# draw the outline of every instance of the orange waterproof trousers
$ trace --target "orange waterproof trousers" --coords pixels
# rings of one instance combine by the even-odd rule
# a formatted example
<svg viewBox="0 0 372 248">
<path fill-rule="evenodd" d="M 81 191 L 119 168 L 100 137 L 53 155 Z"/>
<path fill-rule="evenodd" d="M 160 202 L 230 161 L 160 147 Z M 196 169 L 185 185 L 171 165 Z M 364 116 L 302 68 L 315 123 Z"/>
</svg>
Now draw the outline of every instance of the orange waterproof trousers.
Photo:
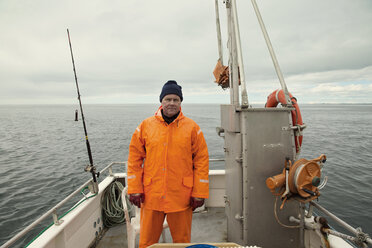
<svg viewBox="0 0 372 248">
<path fill-rule="evenodd" d="M 166 213 L 159 211 L 141 208 L 140 233 L 139 248 L 144 248 L 158 242 L 163 229 L 163 225 L 165 217 L 166 216 L 172 238 L 174 243 L 190 243 L 191 237 L 192 213 L 191 207 L 183 211 L 170 213 Z"/>
</svg>

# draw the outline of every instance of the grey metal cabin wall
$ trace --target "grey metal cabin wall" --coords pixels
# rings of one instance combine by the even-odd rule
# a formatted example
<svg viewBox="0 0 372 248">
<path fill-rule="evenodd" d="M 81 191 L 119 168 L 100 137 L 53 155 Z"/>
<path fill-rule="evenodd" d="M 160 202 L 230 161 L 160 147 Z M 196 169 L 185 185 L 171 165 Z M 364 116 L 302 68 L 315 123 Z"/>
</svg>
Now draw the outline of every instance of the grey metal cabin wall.
<svg viewBox="0 0 372 248">
<path fill-rule="evenodd" d="M 243 188 L 243 174 L 241 161 L 242 157 L 242 139 L 240 131 L 240 113 L 235 111 L 235 105 L 221 105 L 221 126 L 224 130 L 225 167 L 226 192 L 225 207 L 225 211 L 227 219 L 227 240 L 233 242 L 240 244 L 244 244 L 243 233 L 243 223 L 241 219 L 243 212 Z"/>
<path fill-rule="evenodd" d="M 237 112 L 233 105 L 221 105 L 221 124 L 225 131 L 226 184 L 226 207 L 228 240 L 243 245 L 256 245 L 264 247 L 300 247 L 299 229 L 290 229 L 280 226 L 274 218 L 274 206 L 275 198 L 266 186 L 265 182 L 268 177 L 278 174 L 283 170 L 286 156 L 293 160 L 295 152 L 293 132 L 291 128 L 290 109 L 284 108 L 265 108 L 255 109 L 251 108 Z M 277 210 L 279 219 L 286 225 L 294 225 L 288 221 L 289 216 L 298 216 L 298 202 L 287 202 L 283 210 Z M 246 161 L 247 178 L 243 178 L 243 163 L 238 159 L 242 157 L 242 138 L 246 138 L 246 157 L 242 160 Z M 242 191 L 243 180 L 247 180 L 248 189 L 245 198 Z M 243 222 L 238 216 L 247 218 L 249 224 L 243 229 Z M 243 214 L 243 198 L 247 203 L 247 212 Z M 240 128 L 246 126 L 246 136 L 242 136 Z M 282 203 L 279 199 L 278 206 Z"/>
</svg>

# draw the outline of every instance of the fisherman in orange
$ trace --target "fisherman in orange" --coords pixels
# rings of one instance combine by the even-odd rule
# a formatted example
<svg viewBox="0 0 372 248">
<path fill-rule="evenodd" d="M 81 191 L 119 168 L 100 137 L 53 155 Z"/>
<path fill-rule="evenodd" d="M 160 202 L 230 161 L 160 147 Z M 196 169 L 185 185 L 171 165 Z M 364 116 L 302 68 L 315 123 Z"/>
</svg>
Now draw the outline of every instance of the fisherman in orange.
<svg viewBox="0 0 372 248">
<path fill-rule="evenodd" d="M 190 243 L 191 236 L 192 211 L 204 204 L 204 199 L 209 197 L 209 181 L 208 177 L 209 169 L 209 159 L 207 147 L 203 134 L 199 126 L 192 120 L 183 115 L 181 108 L 181 103 L 183 99 L 182 88 L 175 81 L 171 80 L 164 84 L 160 96 L 161 105 L 155 115 L 144 120 L 136 129 L 132 137 L 129 149 L 128 168 L 127 173 L 129 198 L 131 202 L 141 208 L 141 221 L 139 248 L 145 247 L 158 242 L 163 228 L 163 223 L 166 216 L 172 238 L 174 243 Z"/>
</svg>

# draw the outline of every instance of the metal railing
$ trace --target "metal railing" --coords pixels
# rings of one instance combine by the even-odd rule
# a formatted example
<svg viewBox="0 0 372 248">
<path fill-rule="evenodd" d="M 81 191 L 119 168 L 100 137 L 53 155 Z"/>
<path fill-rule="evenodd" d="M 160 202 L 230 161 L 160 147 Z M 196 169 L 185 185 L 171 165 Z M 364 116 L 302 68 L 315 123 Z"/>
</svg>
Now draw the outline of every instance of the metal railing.
<svg viewBox="0 0 372 248">
<path fill-rule="evenodd" d="M 90 179 L 64 199 L 45 213 L 40 217 L 24 229 L 0 247 L 1 248 L 6 248 L 13 244 L 22 237 L 39 224 L 44 220 L 51 215 L 53 216 L 54 223 L 58 224 L 58 220 L 57 211 L 59 209 L 76 195 L 80 193 L 82 189 L 83 189 L 92 183 L 93 179 Z M 100 171 L 100 174 L 104 173 L 106 170 L 110 170 L 109 171 L 110 176 L 113 176 L 112 167 L 113 165 L 117 165 L 119 164 L 124 165 L 127 163 L 125 162 L 113 162 Z"/>
<path fill-rule="evenodd" d="M 209 159 L 210 162 L 216 162 L 221 161 L 225 161 L 225 159 L 223 158 L 221 159 Z"/>
<path fill-rule="evenodd" d="M 25 235 L 44 220 L 50 216 L 54 217 L 53 218 L 54 223 L 57 225 L 59 224 L 58 220 L 57 211 L 59 209 L 63 206 L 75 196 L 79 194 L 82 190 L 92 183 L 93 179 L 90 179 L 69 195 L 36 220 L 1 246 L 0 248 L 6 248 L 12 245 L 13 244 Z M 112 162 L 104 168 L 98 173 L 102 174 L 108 170 L 110 176 L 113 176 L 114 174 L 112 170 L 112 166 L 117 165 L 125 165 L 128 163 L 126 162 Z M 209 159 L 210 162 L 213 162 L 224 161 L 224 159 Z"/>
<path fill-rule="evenodd" d="M 314 202 L 310 202 L 311 205 L 325 214 L 333 220 L 342 227 L 349 231 L 350 232 L 355 235 L 353 242 L 359 239 L 359 241 L 369 243 L 367 244 L 372 245 L 372 239 L 368 236 L 369 235 L 362 232 L 363 231 L 354 228 L 350 225 L 336 216 L 332 213 L 320 205 Z M 334 233 L 332 233 L 336 235 L 338 234 Z M 363 246 L 366 247 L 368 246 Z"/>
</svg>

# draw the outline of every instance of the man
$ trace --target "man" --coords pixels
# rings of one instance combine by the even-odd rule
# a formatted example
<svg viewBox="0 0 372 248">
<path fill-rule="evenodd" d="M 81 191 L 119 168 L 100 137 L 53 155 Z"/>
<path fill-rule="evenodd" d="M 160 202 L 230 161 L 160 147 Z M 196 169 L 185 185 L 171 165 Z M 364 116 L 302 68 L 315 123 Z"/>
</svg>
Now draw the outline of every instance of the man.
<svg viewBox="0 0 372 248">
<path fill-rule="evenodd" d="M 189 243 L 191 239 L 192 210 L 204 204 L 204 199 L 209 197 L 209 182 L 208 178 L 209 166 L 209 157 L 206 142 L 199 126 L 192 120 L 184 116 L 181 110 L 181 103 L 183 99 L 182 88 L 175 81 L 171 80 L 164 84 L 160 96 L 161 105 L 155 115 L 144 120 L 136 129 L 132 137 L 129 149 L 128 168 L 127 173 L 129 198 L 131 202 L 141 208 L 141 222 L 139 248 L 146 247 L 152 244 L 157 243 L 162 232 L 164 219 L 166 217 L 172 237 L 174 243 Z"/>
</svg>

